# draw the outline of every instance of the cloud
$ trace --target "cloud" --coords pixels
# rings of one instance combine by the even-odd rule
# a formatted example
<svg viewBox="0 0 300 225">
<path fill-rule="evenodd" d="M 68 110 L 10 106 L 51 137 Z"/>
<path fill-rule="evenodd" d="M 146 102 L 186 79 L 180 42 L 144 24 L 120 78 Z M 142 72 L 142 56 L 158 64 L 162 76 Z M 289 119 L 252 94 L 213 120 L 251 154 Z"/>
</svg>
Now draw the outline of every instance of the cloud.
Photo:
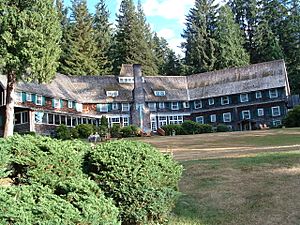
<svg viewBox="0 0 300 225">
<path fill-rule="evenodd" d="M 167 29 L 163 29 L 159 31 L 158 30 L 158 34 L 157 32 L 158 36 L 162 37 L 168 40 L 169 39 L 174 38 L 176 35 L 174 31 L 175 30 L 169 29 L 165 28 Z"/>
<path fill-rule="evenodd" d="M 184 40 L 183 38 L 179 38 L 172 29 L 163 29 L 157 32 L 157 33 L 159 37 L 163 37 L 164 38 L 168 41 L 169 47 L 177 54 L 175 55 L 180 55 L 182 58 L 183 54 L 182 49 L 180 47 L 181 43 L 185 41 Z"/>
</svg>

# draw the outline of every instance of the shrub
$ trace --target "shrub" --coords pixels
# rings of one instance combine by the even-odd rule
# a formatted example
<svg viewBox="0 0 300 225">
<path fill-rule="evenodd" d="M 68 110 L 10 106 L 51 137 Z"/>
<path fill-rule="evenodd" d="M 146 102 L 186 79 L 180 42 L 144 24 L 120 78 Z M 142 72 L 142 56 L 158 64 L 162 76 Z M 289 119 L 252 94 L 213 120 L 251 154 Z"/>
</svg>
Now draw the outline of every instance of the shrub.
<svg viewBox="0 0 300 225">
<path fill-rule="evenodd" d="M 121 130 L 121 128 L 119 124 L 113 124 L 113 125 L 110 130 L 111 136 L 114 138 L 118 138 L 122 137 Z"/>
<path fill-rule="evenodd" d="M 181 176 L 182 171 L 182 167 L 177 164 L 169 155 L 164 155 L 153 147 L 144 143 L 125 141 L 115 141 L 96 146 L 90 153 L 87 158 L 87 171 L 105 193 L 109 197 L 113 198 L 117 206 L 120 210 L 120 214 L 123 224 L 127 225 L 160 223 L 164 220 L 176 201 L 178 195 L 177 188 L 178 182 Z"/>
<path fill-rule="evenodd" d="M 71 139 L 75 139 L 79 138 L 79 133 L 77 128 L 75 127 L 76 128 L 71 128 L 70 131 L 70 135 Z"/>
<path fill-rule="evenodd" d="M 60 125 L 60 126 L 56 128 L 56 138 L 62 140 L 67 140 L 71 139 L 71 134 L 69 128 L 65 125 L 61 124 L 63 125 Z"/>
<path fill-rule="evenodd" d="M 100 125 L 106 127 L 107 129 L 109 124 L 107 118 L 104 116 L 102 116 L 100 120 Z"/>
<path fill-rule="evenodd" d="M 81 138 L 87 138 L 92 134 L 96 131 L 95 130 L 94 125 L 90 124 L 79 124 L 81 125 L 77 125 L 76 128 L 78 131 L 80 139 Z"/>
<path fill-rule="evenodd" d="M 218 124 L 216 130 L 218 132 L 226 132 L 230 131 L 229 127 L 227 125 L 223 124 Z"/>
<path fill-rule="evenodd" d="M 300 127 L 300 106 L 296 106 L 293 110 L 289 111 L 283 121 L 283 125 L 287 127 Z"/>
<path fill-rule="evenodd" d="M 207 124 L 197 124 L 196 127 L 196 132 L 194 133 L 198 134 L 205 133 L 209 133 L 213 132 L 213 129 L 211 125 Z"/>
<path fill-rule="evenodd" d="M 3 178 L 7 177 L 9 175 L 9 171 L 8 167 L 10 160 L 11 156 L 8 151 L 7 149 L 4 149 L 0 151 L 0 179 Z M 5 144 L 5 143 L 4 139 L 0 139 L 0 146 L 6 145 Z"/>
<path fill-rule="evenodd" d="M 182 135 L 187 134 L 184 131 L 183 127 L 181 126 L 183 125 L 178 125 L 173 124 L 169 125 L 166 125 L 161 128 L 165 131 L 166 135 L 172 135 L 173 133 L 174 130 L 175 132 L 175 134 L 178 135 Z"/>
<path fill-rule="evenodd" d="M 96 130 L 100 136 L 100 137 L 104 137 L 108 132 L 108 127 L 104 125 L 100 125 L 99 127 L 96 127 Z"/>
<path fill-rule="evenodd" d="M 187 120 L 182 123 L 182 127 L 185 133 L 188 134 L 195 134 L 196 132 L 198 123 L 195 122 L 190 120 Z"/>
<path fill-rule="evenodd" d="M 133 137 L 137 135 L 138 128 L 137 127 L 137 126 L 132 125 L 130 126 L 126 126 L 122 128 L 121 129 L 120 131 L 122 135 L 122 137 Z"/>
<path fill-rule="evenodd" d="M 118 224 L 118 211 L 111 200 L 105 198 L 103 193 L 95 182 L 89 179 L 87 175 L 83 173 L 84 157 L 90 148 L 89 145 L 79 141 L 61 141 L 45 137 L 38 136 L 34 137 L 30 136 L 21 136 L 17 135 L 10 138 L 3 140 L 0 146 L 0 152 L 9 152 L 12 156 L 10 162 L 10 166 L 12 171 L 10 176 L 17 186 L 8 187 L 4 189 L 0 189 L 0 224 L 9 224 L 13 221 L 14 224 L 110 224 Z"/>
</svg>

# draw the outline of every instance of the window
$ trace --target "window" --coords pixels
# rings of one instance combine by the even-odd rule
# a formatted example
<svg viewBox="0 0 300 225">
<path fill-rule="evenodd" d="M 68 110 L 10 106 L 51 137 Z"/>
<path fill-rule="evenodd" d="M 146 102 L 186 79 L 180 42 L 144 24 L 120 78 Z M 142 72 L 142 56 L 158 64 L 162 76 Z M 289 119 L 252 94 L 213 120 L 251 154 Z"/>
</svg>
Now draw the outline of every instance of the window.
<svg viewBox="0 0 300 225">
<path fill-rule="evenodd" d="M 112 110 L 118 110 L 119 109 L 118 104 L 119 103 L 112 103 Z"/>
<path fill-rule="evenodd" d="M 123 117 L 123 124 L 124 128 L 125 126 L 129 126 L 129 117 Z"/>
<path fill-rule="evenodd" d="M 212 114 L 211 116 L 210 114 L 210 121 L 213 123 L 217 122 L 216 121 L 216 114 Z"/>
<path fill-rule="evenodd" d="M 22 92 L 16 92 L 15 94 L 15 98 L 16 102 L 22 102 Z"/>
<path fill-rule="evenodd" d="M 59 109 L 60 109 L 61 104 L 60 106 L 60 100 L 58 99 L 53 99 L 53 107 Z M 37 99 L 38 99 L 38 98 L 37 97 Z M 36 104 L 37 104 L 37 103 L 36 102 Z"/>
<path fill-rule="evenodd" d="M 223 96 L 225 97 L 221 97 L 221 105 L 225 105 L 229 104 L 229 96 Z"/>
<path fill-rule="evenodd" d="M 15 113 L 14 117 L 14 121 L 15 125 L 19 125 L 28 123 L 29 121 L 29 117 L 28 112 L 19 112 Z"/>
<path fill-rule="evenodd" d="M 48 124 L 48 114 L 46 113 L 45 112 L 42 118 L 42 123 L 44 124 Z"/>
<path fill-rule="evenodd" d="M 275 120 L 273 121 L 272 122 L 272 123 L 274 127 L 278 127 L 278 126 L 282 125 L 282 124 L 281 120 Z"/>
<path fill-rule="evenodd" d="M 196 122 L 202 124 L 204 124 L 204 116 L 200 116 L 196 117 Z"/>
<path fill-rule="evenodd" d="M 67 126 L 72 126 L 72 120 L 70 116 L 67 116 Z"/>
<path fill-rule="evenodd" d="M 197 109 L 202 108 L 202 101 L 200 100 L 196 100 L 194 103 L 194 108 Z"/>
<path fill-rule="evenodd" d="M 214 105 L 214 98 L 210 98 L 209 100 L 208 98 L 208 104 L 210 105 Z"/>
<path fill-rule="evenodd" d="M 32 100 L 32 94 L 30 93 L 26 93 L 26 100 L 27 102 L 31 102 Z"/>
<path fill-rule="evenodd" d="M 248 94 L 240 94 L 240 102 L 248 102 L 249 101 Z"/>
<path fill-rule="evenodd" d="M 250 119 L 251 117 L 250 110 L 246 110 L 242 111 L 242 119 Z"/>
<path fill-rule="evenodd" d="M 272 98 L 277 98 L 278 97 L 278 93 L 277 89 L 271 89 L 273 90 L 269 90 L 269 97 Z"/>
<path fill-rule="evenodd" d="M 159 102 L 158 105 L 159 109 L 164 109 L 165 107 L 165 103 L 163 102 Z"/>
<path fill-rule="evenodd" d="M 183 116 L 169 116 L 169 124 L 182 124 L 183 122 Z"/>
<path fill-rule="evenodd" d="M 231 113 L 229 112 L 227 113 L 223 113 L 223 122 L 231 122 Z"/>
<path fill-rule="evenodd" d="M 37 95 L 36 98 L 36 105 L 42 105 L 42 98 L 44 98 L 40 95 Z"/>
<path fill-rule="evenodd" d="M 113 117 L 110 119 L 111 125 L 112 127 L 113 125 L 114 124 L 120 124 L 120 117 Z"/>
<path fill-rule="evenodd" d="M 66 122 L 66 116 L 61 115 L 61 124 L 64 124 L 65 126 Z"/>
<path fill-rule="evenodd" d="M 187 109 L 190 108 L 189 102 L 183 102 L 183 108 Z"/>
<path fill-rule="evenodd" d="M 148 108 L 149 106 L 150 111 L 156 111 L 156 103 L 148 103 Z"/>
<path fill-rule="evenodd" d="M 130 104 L 128 103 L 122 103 L 122 111 L 123 111 L 127 112 L 130 111 Z"/>
<path fill-rule="evenodd" d="M 109 97 L 117 97 L 119 95 L 118 91 L 106 91 L 106 95 Z"/>
<path fill-rule="evenodd" d="M 161 127 L 167 125 L 167 117 L 165 116 L 160 116 L 158 117 L 159 123 L 159 127 Z"/>
<path fill-rule="evenodd" d="M 68 102 L 68 108 L 73 108 L 73 103 L 70 99 Z"/>
<path fill-rule="evenodd" d="M 154 95 L 158 97 L 161 97 L 166 95 L 166 92 L 164 91 L 154 91 Z"/>
<path fill-rule="evenodd" d="M 48 124 L 52 125 L 53 123 L 54 125 L 54 115 L 49 113 L 48 116 Z"/>
<path fill-rule="evenodd" d="M 108 112 L 108 104 L 104 103 L 105 104 L 99 104 L 98 107 L 99 112 Z"/>
<path fill-rule="evenodd" d="M 179 103 L 177 102 L 172 102 L 171 105 L 171 109 L 174 110 L 179 110 Z"/>
<path fill-rule="evenodd" d="M 278 106 L 270 108 L 272 109 L 272 116 L 280 116 L 281 115 L 280 108 L 281 107 Z"/>
<path fill-rule="evenodd" d="M 134 78 L 132 77 L 119 77 L 119 83 L 134 83 Z"/>
<path fill-rule="evenodd" d="M 256 98 L 257 99 L 263 98 L 262 97 L 262 92 L 261 91 L 257 91 L 255 92 Z"/>
<path fill-rule="evenodd" d="M 259 117 L 264 116 L 264 109 L 263 108 L 259 108 L 258 110 L 257 108 L 258 114 Z"/>
<path fill-rule="evenodd" d="M 157 125 L 156 116 L 151 116 L 151 130 L 153 131 L 157 131 Z"/>
</svg>

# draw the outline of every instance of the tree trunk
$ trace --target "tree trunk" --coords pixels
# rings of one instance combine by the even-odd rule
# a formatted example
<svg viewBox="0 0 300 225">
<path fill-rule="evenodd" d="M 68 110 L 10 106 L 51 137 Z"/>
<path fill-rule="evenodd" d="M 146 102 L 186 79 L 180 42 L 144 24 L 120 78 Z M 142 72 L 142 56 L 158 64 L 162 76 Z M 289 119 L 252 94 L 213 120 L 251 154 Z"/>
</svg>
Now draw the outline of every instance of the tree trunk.
<svg viewBox="0 0 300 225">
<path fill-rule="evenodd" d="M 6 114 L 4 132 L 4 138 L 8 137 L 13 135 L 14 125 L 14 102 L 15 96 L 16 78 L 16 74 L 12 71 L 8 73 L 7 77 L 7 81 L 6 100 Z"/>
</svg>

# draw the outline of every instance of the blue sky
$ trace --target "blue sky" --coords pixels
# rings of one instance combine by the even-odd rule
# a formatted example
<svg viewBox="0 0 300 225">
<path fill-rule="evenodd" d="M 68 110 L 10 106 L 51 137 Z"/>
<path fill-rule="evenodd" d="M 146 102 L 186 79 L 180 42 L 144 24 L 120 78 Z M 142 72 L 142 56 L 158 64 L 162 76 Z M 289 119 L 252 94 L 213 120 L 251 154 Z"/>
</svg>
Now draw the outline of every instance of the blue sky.
<svg viewBox="0 0 300 225">
<path fill-rule="evenodd" d="M 157 32 L 159 36 L 164 37 L 168 42 L 171 48 L 174 49 L 177 54 L 182 54 L 181 49 L 177 47 L 183 41 L 181 37 L 182 32 L 184 27 L 185 17 L 189 10 L 194 4 L 194 0 L 141 0 L 147 19 L 153 31 Z M 119 7 L 121 0 L 107 0 L 106 3 L 110 11 L 111 15 L 111 21 L 114 22 L 115 14 L 118 13 Z M 88 6 L 90 11 L 93 12 L 94 10 L 94 6 L 97 4 L 98 0 L 87 0 Z M 66 6 L 71 6 L 71 0 L 64 0 Z M 137 0 L 134 0 L 135 4 L 137 4 Z"/>
</svg>

